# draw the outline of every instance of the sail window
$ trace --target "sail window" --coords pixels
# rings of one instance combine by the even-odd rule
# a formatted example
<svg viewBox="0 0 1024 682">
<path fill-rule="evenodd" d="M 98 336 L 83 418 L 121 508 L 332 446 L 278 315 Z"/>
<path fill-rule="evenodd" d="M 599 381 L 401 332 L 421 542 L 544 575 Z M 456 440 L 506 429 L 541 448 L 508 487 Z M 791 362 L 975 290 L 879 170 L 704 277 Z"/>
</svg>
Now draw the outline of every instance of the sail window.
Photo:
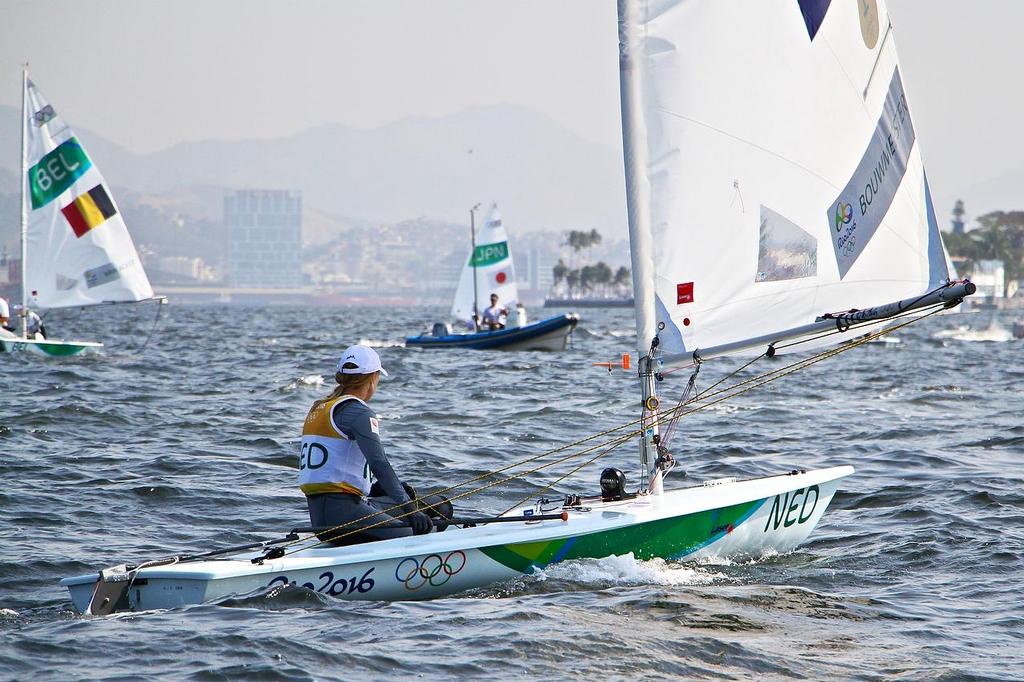
<svg viewBox="0 0 1024 682">
<path fill-rule="evenodd" d="M 811 235 L 791 221 L 772 210 L 762 205 L 760 211 L 759 244 L 757 271 L 755 275 L 755 282 L 788 280 L 816 276 L 817 272 L 817 240 Z"/>
</svg>

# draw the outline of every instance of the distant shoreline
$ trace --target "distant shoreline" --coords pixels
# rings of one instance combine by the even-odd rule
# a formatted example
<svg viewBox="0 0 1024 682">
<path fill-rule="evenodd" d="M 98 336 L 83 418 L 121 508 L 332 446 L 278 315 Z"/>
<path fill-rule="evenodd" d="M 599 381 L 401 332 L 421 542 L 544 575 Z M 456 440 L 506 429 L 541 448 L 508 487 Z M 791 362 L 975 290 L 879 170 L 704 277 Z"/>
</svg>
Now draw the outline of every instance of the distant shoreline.
<svg viewBox="0 0 1024 682">
<path fill-rule="evenodd" d="M 634 305 L 634 299 L 630 297 L 628 298 L 546 298 L 544 302 L 544 308 L 632 308 Z"/>
</svg>

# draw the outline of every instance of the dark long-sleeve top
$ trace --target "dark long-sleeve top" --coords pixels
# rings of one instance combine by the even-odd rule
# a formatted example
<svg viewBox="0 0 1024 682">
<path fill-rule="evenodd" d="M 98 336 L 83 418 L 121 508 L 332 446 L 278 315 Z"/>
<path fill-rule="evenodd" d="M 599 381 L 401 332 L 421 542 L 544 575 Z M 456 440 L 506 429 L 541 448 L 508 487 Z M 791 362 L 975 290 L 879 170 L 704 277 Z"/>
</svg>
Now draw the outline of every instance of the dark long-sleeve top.
<svg viewBox="0 0 1024 682">
<path fill-rule="evenodd" d="M 362 402 L 355 400 L 346 400 L 335 405 L 332 414 L 334 423 L 345 436 L 355 441 L 366 460 L 373 475 L 390 498 L 399 502 L 407 502 L 409 499 L 387 457 L 379 435 L 379 422 L 374 411 Z"/>
</svg>

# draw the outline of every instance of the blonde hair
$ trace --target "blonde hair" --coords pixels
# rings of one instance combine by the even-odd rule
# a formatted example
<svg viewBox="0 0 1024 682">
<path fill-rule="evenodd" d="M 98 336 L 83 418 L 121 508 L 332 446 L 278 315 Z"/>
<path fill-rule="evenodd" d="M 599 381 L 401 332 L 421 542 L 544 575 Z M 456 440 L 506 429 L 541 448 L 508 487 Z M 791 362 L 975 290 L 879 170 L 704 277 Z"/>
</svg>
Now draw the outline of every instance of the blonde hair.
<svg viewBox="0 0 1024 682">
<path fill-rule="evenodd" d="M 367 385 L 371 383 L 374 378 L 380 372 L 374 372 L 367 374 L 344 374 L 340 372 L 335 374 L 337 385 L 330 395 L 315 401 L 316 405 L 326 402 L 362 389 Z"/>
</svg>

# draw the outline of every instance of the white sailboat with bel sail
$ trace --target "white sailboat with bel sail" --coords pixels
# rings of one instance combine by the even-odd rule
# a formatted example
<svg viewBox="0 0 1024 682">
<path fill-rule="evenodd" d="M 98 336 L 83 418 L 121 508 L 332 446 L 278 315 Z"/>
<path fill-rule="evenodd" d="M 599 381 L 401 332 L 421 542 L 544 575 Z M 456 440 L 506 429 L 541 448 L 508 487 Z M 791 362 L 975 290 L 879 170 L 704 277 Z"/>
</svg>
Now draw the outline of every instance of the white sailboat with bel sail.
<svg viewBox="0 0 1024 682">
<path fill-rule="evenodd" d="M 130 235 L 104 178 L 74 133 L 29 78 L 26 67 L 23 73 L 22 139 L 21 282 L 20 333 L 0 333 L 0 350 L 11 352 L 27 351 L 50 356 L 67 356 L 103 346 L 99 342 L 40 338 L 29 333 L 28 322 L 29 311 L 163 300 L 154 294 Z"/>
</svg>

